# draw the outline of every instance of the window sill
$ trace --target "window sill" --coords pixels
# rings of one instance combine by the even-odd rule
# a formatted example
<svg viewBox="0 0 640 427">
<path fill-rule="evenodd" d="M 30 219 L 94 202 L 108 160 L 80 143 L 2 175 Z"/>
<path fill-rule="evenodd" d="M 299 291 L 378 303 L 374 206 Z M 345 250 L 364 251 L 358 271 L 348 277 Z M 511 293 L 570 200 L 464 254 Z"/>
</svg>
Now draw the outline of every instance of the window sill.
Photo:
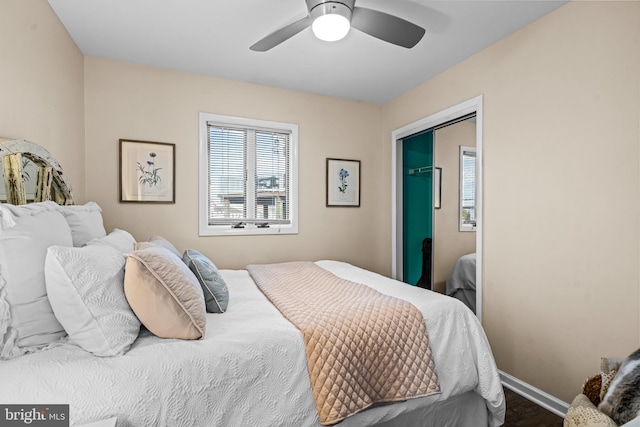
<svg viewBox="0 0 640 427">
<path fill-rule="evenodd" d="M 205 226 L 199 228 L 199 236 L 231 236 L 254 235 L 274 235 L 297 234 L 298 232 L 297 227 L 293 226 L 272 226 L 268 228 L 260 228 L 253 226 L 247 226 L 244 228 L 233 228 L 230 226 Z"/>
</svg>

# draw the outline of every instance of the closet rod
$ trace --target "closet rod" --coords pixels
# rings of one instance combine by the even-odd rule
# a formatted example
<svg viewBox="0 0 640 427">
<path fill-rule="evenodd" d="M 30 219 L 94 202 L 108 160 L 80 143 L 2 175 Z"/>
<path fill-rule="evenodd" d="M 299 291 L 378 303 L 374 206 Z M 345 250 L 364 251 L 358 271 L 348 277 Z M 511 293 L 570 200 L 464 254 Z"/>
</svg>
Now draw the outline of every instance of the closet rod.
<svg viewBox="0 0 640 427">
<path fill-rule="evenodd" d="M 433 166 L 423 166 L 425 167 L 413 168 L 409 169 L 409 175 L 414 175 L 419 174 L 428 173 L 432 172 L 433 168 Z"/>
</svg>

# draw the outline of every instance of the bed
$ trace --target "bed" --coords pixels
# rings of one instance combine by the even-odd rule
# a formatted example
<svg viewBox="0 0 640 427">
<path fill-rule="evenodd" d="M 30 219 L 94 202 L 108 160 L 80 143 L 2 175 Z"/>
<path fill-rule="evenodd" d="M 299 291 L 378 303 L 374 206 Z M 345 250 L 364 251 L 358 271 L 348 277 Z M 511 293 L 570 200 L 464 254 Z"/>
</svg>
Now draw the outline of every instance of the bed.
<svg viewBox="0 0 640 427">
<path fill-rule="evenodd" d="M 456 262 L 446 282 L 446 295 L 453 297 L 461 301 L 475 313 L 476 309 L 476 253 L 471 253 L 460 257 Z"/>
<path fill-rule="evenodd" d="M 117 416 L 117 426 L 185 425 L 194 426 L 320 426 L 312 398 L 300 333 L 275 309 L 255 285 L 246 270 L 221 270 L 230 294 L 229 310 L 223 314 L 207 314 L 207 336 L 201 341 L 165 340 L 143 331 L 128 352 L 122 356 L 98 358 L 74 345 L 60 345 L 49 350 L 0 362 L 0 403 L 70 403 L 73 424 L 81 424 Z M 345 426 L 400 425 L 477 426 L 498 426 L 503 422 L 505 402 L 501 384 L 486 337 L 476 317 L 458 301 L 427 290 L 415 288 L 345 263 L 334 261 L 318 261 L 318 265 L 337 275 L 412 302 L 424 313 L 442 394 L 374 407 L 348 418 L 338 425 Z"/>
<path fill-rule="evenodd" d="M 40 406 L 68 404 L 70 425 L 78 426 L 98 423 L 102 426 L 271 426 L 316 427 L 326 424 L 314 399 L 316 392 L 302 334 L 267 298 L 269 294 L 251 270 L 218 270 L 225 298 L 214 299 L 217 309 L 192 267 L 212 264 L 194 263 L 199 253 L 188 249 L 183 254 L 159 235 L 140 243 L 124 230 L 105 231 L 100 208 L 96 203 L 66 206 L 47 200 L 22 206 L 0 204 L 0 405 Z M 419 326 L 427 331 L 430 364 L 437 373 L 438 391 L 426 395 L 362 407 L 336 424 L 344 427 L 428 425 L 447 426 L 499 426 L 504 422 L 505 398 L 490 346 L 478 319 L 458 300 L 399 282 L 343 262 L 326 260 L 305 264 L 339 279 L 419 312 Z M 65 205 L 72 202 L 71 192 L 54 191 Z M 146 289 L 152 279 L 156 287 L 141 296 L 132 292 Z M 360 359 L 373 359 L 364 347 Z M 404 363 L 389 363 L 391 370 Z M 15 160 L 19 176 L 20 157 Z M 8 189 L 7 194 L 25 193 Z M 176 324 L 185 326 L 176 333 Z M 42 188 L 43 199 L 49 189 Z"/>
</svg>

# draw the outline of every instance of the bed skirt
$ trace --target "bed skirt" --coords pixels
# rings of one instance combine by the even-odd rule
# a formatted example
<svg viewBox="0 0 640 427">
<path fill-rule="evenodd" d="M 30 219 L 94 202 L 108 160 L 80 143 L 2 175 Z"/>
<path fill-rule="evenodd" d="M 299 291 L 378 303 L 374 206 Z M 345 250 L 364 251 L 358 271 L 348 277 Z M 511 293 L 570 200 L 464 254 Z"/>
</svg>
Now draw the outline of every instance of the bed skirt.
<svg viewBox="0 0 640 427">
<path fill-rule="evenodd" d="M 448 399 L 444 401 L 437 401 L 427 406 L 419 407 L 409 412 L 404 413 L 392 420 L 373 425 L 376 427 L 395 427 L 418 426 L 456 427 L 467 426 L 472 427 L 489 425 L 489 412 L 487 408 L 486 403 L 482 397 L 473 391 L 469 391 L 460 395 Z"/>
</svg>

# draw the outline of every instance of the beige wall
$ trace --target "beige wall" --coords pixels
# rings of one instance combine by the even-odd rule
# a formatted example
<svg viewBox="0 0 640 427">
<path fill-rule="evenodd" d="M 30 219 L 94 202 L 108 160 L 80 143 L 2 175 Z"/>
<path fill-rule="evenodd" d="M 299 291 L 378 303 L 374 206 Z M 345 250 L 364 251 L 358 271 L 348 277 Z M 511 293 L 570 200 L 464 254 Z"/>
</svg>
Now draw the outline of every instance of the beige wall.
<svg viewBox="0 0 640 427">
<path fill-rule="evenodd" d="M 473 122 L 465 121 L 439 129 L 434 132 L 435 151 L 435 160 L 436 166 L 442 168 L 441 189 L 441 209 L 435 209 L 434 230 L 434 274 L 434 290 L 445 294 L 446 281 L 456 261 L 460 256 L 475 252 L 476 240 L 476 232 L 459 232 L 459 204 L 460 191 L 459 146 L 476 146 L 476 127 Z"/>
<path fill-rule="evenodd" d="M 387 161 L 382 145 L 380 106 L 297 92 L 91 57 L 85 59 L 86 146 L 87 162 L 87 194 L 103 208 L 107 228 L 117 227 L 129 230 L 140 240 L 158 233 L 172 241 L 179 249 L 194 248 L 208 255 L 222 268 L 244 268 L 246 264 L 295 260 L 340 259 L 376 271 L 383 271 L 388 263 L 388 243 L 379 232 L 389 208 L 388 196 L 380 191 L 389 177 L 380 173 Z M 198 237 L 198 112 L 204 112 L 299 124 L 299 231 L 298 235 L 270 236 Z M 168 205 L 118 203 L 118 138 L 176 143 L 176 203 Z M 325 161 L 327 157 L 361 160 L 361 208 L 325 208 Z"/>
<path fill-rule="evenodd" d="M 480 94 L 484 96 L 484 244 L 484 323 L 499 369 L 569 402 L 587 377 L 597 372 L 601 355 L 625 355 L 640 346 L 639 335 L 639 214 L 640 2 L 572 2 L 384 106 L 383 115 L 386 120 L 385 133 Z"/>
<path fill-rule="evenodd" d="M 83 56 L 45 0 L 1 0 L 0 5 L 0 138 L 23 139 L 35 142 L 47 149 L 59 162 L 73 186 L 74 197 L 81 203 L 85 197 L 84 150 L 83 60 Z"/>
</svg>

